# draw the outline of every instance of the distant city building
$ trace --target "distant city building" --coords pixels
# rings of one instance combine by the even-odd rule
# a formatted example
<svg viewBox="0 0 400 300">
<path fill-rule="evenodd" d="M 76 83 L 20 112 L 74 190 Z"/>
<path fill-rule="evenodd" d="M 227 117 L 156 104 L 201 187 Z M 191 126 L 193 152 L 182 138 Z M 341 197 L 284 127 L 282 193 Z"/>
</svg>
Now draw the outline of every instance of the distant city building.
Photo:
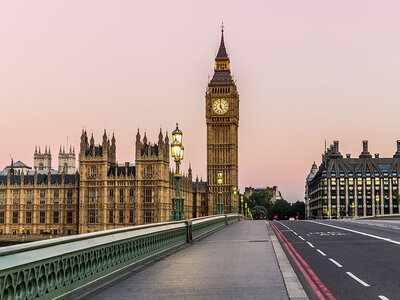
<svg viewBox="0 0 400 300">
<path fill-rule="evenodd" d="M 309 214 L 311 218 L 334 218 L 359 216 L 369 216 L 399 214 L 399 187 L 400 165 L 400 141 L 397 141 L 397 150 L 392 158 L 380 158 L 379 154 L 371 155 L 368 150 L 368 141 L 363 140 L 363 150 L 358 158 L 351 158 L 350 153 L 343 157 L 339 151 L 339 142 L 335 141 L 325 152 L 321 163 L 316 174 L 307 185 L 307 193 L 306 198 L 309 197 Z"/>
<path fill-rule="evenodd" d="M 271 200 L 273 203 L 277 200 L 279 200 L 283 199 L 280 191 L 279 191 L 277 186 L 269 187 L 268 186 L 265 188 L 259 188 L 245 187 L 244 197 L 248 198 L 255 192 L 266 191 L 270 193 L 271 195 Z"/>
<path fill-rule="evenodd" d="M 58 172 L 61 173 L 70 174 L 74 174 L 76 171 L 76 163 L 75 148 L 74 148 L 70 146 L 68 153 L 67 151 L 66 153 L 65 148 L 60 146 L 60 148 L 58 158 Z"/>
<path fill-rule="evenodd" d="M 305 216 L 307 220 L 309 217 L 309 203 L 310 199 L 309 194 L 309 185 L 311 181 L 315 176 L 318 171 L 318 168 L 315 162 L 314 162 L 306 179 L 305 188 Z"/>
<path fill-rule="evenodd" d="M 46 145 L 44 153 L 41 153 L 41 150 L 40 145 L 38 149 L 37 150 L 37 146 L 35 147 L 34 160 L 34 170 L 45 170 L 49 171 L 51 170 L 52 158 L 50 148 L 50 146 L 48 150 Z"/>
</svg>

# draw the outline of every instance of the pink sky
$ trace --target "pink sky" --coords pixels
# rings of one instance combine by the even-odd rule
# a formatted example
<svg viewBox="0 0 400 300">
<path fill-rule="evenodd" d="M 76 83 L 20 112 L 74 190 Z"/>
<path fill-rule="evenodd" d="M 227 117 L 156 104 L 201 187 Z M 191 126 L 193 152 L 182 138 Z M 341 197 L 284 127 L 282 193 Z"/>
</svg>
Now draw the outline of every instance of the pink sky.
<svg viewBox="0 0 400 300">
<path fill-rule="evenodd" d="M 119 162 L 134 161 L 134 141 L 137 128 L 146 129 L 150 141 L 156 142 L 160 126 L 171 133 L 177 120 L 184 133 L 185 158 L 182 165 L 186 170 L 190 160 L 195 173 L 206 179 L 206 157 L 205 92 L 208 75 L 212 75 L 214 58 L 219 45 L 221 20 L 225 25 L 225 40 L 240 95 L 239 160 L 239 188 L 277 185 L 287 200 L 296 201 L 304 197 L 304 181 L 313 161 L 320 162 L 324 141 L 339 140 L 341 154 L 350 153 L 354 156 L 361 152 L 361 139 L 369 139 L 370 153 L 380 153 L 381 157 L 393 156 L 396 140 L 400 138 L 399 126 L 400 112 L 400 34 L 400 1 L 304 1 L 38 1 L 9 1 L 0 3 L 0 102 L 1 106 L 0 169 L 9 163 L 9 151 L 16 159 L 32 165 L 34 145 L 50 145 L 53 153 L 53 168 L 57 167 L 56 154 L 60 144 L 66 144 L 66 137 L 78 149 L 82 127 L 93 133 L 99 142 L 104 128 L 115 133 L 117 141 L 117 158 Z"/>
</svg>

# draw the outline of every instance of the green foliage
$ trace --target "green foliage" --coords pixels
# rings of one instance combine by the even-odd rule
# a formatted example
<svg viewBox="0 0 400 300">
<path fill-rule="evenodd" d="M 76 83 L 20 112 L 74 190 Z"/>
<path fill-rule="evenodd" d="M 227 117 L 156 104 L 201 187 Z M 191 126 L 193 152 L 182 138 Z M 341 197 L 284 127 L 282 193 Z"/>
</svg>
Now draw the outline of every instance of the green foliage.
<svg viewBox="0 0 400 300">
<path fill-rule="evenodd" d="M 251 213 L 253 217 L 253 219 L 260 219 L 260 217 L 265 218 L 267 218 L 267 209 L 263 206 L 256 205 L 258 206 L 254 206 L 251 210 Z"/>
<path fill-rule="evenodd" d="M 267 191 L 256 191 L 247 199 L 245 196 L 243 201 L 247 202 L 254 218 L 256 216 L 253 212 L 253 209 L 260 206 L 266 209 L 266 213 L 268 218 L 273 220 L 276 215 L 280 219 L 296 218 L 297 215 L 299 219 L 305 219 L 305 206 L 304 202 L 298 201 L 294 203 L 290 203 L 283 199 L 279 199 L 274 203 L 271 202 L 272 194 Z M 258 207 L 256 211 L 260 210 Z"/>
</svg>

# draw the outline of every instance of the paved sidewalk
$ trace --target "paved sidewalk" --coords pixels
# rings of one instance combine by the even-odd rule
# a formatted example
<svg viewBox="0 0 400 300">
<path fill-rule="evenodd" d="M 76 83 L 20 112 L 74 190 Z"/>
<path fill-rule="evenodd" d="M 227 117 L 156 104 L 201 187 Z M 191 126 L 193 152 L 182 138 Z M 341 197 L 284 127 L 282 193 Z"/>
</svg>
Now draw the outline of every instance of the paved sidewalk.
<svg viewBox="0 0 400 300">
<path fill-rule="evenodd" d="M 270 239 L 265 221 L 241 221 L 228 226 L 148 267 L 143 270 L 90 295 L 90 299 L 100 300 L 105 299 L 206 299 L 288 299 L 285 286 Z"/>
</svg>

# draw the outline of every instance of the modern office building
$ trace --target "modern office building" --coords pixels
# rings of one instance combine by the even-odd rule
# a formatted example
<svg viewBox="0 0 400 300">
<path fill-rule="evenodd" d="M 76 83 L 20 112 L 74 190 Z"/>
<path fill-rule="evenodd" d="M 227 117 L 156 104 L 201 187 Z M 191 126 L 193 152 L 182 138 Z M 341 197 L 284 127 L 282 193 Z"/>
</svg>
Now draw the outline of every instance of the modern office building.
<svg viewBox="0 0 400 300">
<path fill-rule="evenodd" d="M 399 187 L 400 165 L 400 141 L 397 141 L 397 150 L 391 158 L 380 158 L 379 154 L 371 155 L 368 149 L 368 141 L 363 140 L 363 149 L 359 157 L 353 159 L 349 153 L 344 157 L 339 151 L 339 142 L 335 141 L 325 152 L 322 156 L 322 162 L 313 178 L 307 182 L 307 193 L 306 197 L 309 197 L 309 216 L 312 218 L 333 218 L 354 217 L 399 214 Z"/>
</svg>

